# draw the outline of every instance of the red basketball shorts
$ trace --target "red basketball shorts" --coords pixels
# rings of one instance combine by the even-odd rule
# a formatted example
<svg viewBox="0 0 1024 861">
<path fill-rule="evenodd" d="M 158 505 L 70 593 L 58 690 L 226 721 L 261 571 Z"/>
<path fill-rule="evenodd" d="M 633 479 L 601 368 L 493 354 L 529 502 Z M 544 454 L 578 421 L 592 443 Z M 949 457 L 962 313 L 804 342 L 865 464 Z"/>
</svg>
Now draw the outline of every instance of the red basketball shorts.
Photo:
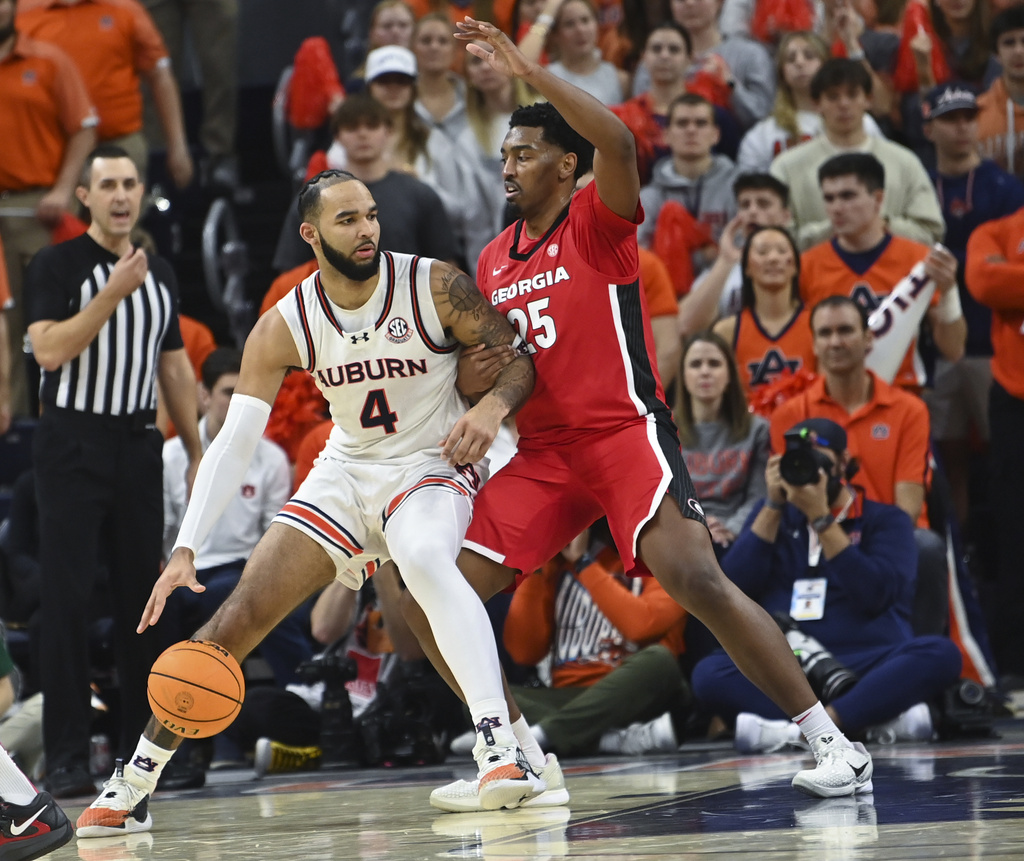
<svg viewBox="0 0 1024 861">
<path fill-rule="evenodd" d="M 636 567 L 637 542 L 641 529 L 654 515 L 665 494 L 673 496 L 684 515 L 707 525 L 682 458 L 676 429 L 669 419 L 650 416 L 611 431 L 591 433 L 581 440 L 566 444 L 538 445 L 520 439 L 519 450 L 512 460 L 486 483 L 476 498 L 473 517 L 463 547 L 527 574 L 544 564 L 601 516 L 606 516 L 626 572 Z"/>
</svg>

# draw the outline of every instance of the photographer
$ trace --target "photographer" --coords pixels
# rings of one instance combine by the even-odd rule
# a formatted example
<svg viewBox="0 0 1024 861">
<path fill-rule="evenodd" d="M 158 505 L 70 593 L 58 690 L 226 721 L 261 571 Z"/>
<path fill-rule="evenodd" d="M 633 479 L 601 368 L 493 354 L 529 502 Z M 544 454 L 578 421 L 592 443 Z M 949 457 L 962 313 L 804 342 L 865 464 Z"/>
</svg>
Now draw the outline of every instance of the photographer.
<svg viewBox="0 0 1024 861">
<path fill-rule="evenodd" d="M 910 518 L 896 506 L 870 501 L 848 482 L 856 470 L 847 450 L 846 432 L 828 419 L 806 419 L 786 433 L 787 453 L 771 457 L 766 468 L 767 497 L 747 523 L 722 563 L 727 576 L 770 612 L 789 615 L 804 633 L 821 642 L 858 680 L 831 700 L 822 697 L 835 724 L 846 732 L 857 733 L 894 719 L 914 706 L 913 721 L 905 719 L 902 728 L 914 737 L 930 737 L 931 725 L 922 726 L 927 710 L 916 706 L 935 697 L 958 678 L 962 661 L 955 644 L 941 636 L 914 637 L 910 626 L 917 555 Z M 770 751 L 800 740 L 800 731 L 783 714 L 740 673 L 728 656 L 718 652 L 698 663 L 692 675 L 693 692 L 709 709 L 727 719 L 737 715 L 737 748 L 749 751 Z M 819 680 L 809 671 L 812 688 Z"/>
</svg>

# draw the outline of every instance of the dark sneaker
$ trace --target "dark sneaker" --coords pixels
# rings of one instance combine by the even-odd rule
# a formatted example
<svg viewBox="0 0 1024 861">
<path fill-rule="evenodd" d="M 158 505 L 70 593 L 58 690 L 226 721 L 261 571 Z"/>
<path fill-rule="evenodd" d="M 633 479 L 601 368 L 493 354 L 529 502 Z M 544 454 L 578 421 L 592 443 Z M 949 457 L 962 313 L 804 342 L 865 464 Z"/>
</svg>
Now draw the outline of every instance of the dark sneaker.
<svg viewBox="0 0 1024 861">
<path fill-rule="evenodd" d="M 30 804 L 22 806 L 12 804 L 0 799 L 0 861 L 28 861 L 49 854 L 69 841 L 74 833 L 72 826 L 61 808 L 47 792 L 40 792 Z"/>
<path fill-rule="evenodd" d="M 80 766 L 59 768 L 47 774 L 44 783 L 46 789 L 53 798 L 70 798 L 91 795 L 95 792 L 96 786 L 94 780 L 86 769 Z"/>
</svg>

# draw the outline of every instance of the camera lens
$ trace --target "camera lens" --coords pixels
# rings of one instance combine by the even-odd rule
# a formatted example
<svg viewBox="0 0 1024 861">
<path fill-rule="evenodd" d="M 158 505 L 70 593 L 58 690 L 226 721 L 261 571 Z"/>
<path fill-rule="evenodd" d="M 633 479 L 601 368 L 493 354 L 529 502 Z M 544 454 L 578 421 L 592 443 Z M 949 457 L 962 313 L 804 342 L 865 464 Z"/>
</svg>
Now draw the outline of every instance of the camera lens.
<svg viewBox="0 0 1024 861">
<path fill-rule="evenodd" d="M 781 477 L 791 485 L 800 486 L 816 482 L 818 473 L 818 464 L 814 457 L 814 451 L 806 449 L 796 449 L 784 453 L 779 464 Z"/>
<path fill-rule="evenodd" d="M 985 692 L 983 687 L 977 683 L 969 679 L 962 679 L 956 690 L 957 696 L 965 705 L 974 706 L 981 704 L 985 697 Z"/>
</svg>

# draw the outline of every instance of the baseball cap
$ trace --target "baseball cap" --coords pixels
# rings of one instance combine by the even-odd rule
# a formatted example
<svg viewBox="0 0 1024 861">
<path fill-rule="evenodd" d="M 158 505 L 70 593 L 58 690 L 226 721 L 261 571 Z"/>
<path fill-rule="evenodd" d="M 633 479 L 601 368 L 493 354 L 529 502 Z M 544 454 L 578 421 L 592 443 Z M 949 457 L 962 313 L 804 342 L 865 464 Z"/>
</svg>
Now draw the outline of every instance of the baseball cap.
<svg viewBox="0 0 1024 861">
<path fill-rule="evenodd" d="M 805 429 L 814 433 L 817 438 L 817 444 L 831 449 L 840 454 L 847 449 L 847 436 L 845 431 L 840 425 L 826 418 L 808 418 L 793 426 L 787 433 L 797 432 Z"/>
<path fill-rule="evenodd" d="M 978 107 L 974 91 L 961 84 L 949 83 L 934 87 L 926 95 L 922 105 L 922 112 L 924 119 L 929 120 L 941 115 L 954 111 L 961 110 L 977 111 Z"/>
<path fill-rule="evenodd" d="M 391 45 L 375 49 L 367 55 L 365 67 L 365 81 L 368 83 L 385 74 L 400 74 L 415 78 L 417 74 L 417 65 L 415 56 L 409 49 L 395 45 Z"/>
</svg>

